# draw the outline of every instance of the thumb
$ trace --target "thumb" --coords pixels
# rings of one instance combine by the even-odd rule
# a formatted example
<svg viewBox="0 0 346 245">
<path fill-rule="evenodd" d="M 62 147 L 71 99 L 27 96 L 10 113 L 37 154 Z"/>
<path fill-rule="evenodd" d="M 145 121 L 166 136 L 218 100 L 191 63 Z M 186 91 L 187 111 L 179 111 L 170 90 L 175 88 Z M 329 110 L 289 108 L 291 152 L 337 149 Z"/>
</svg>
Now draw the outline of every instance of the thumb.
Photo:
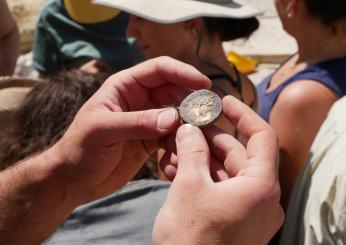
<svg viewBox="0 0 346 245">
<path fill-rule="evenodd" d="M 178 125 L 179 121 L 179 116 L 177 110 L 173 108 L 166 108 L 164 109 L 155 109 L 142 111 L 132 112 L 113 112 L 109 113 L 106 117 L 103 117 L 103 120 L 106 125 L 104 125 L 106 129 L 111 129 L 113 135 L 115 135 L 117 140 L 133 139 L 150 140 L 159 138 L 175 130 Z"/>
<path fill-rule="evenodd" d="M 177 177 L 186 176 L 187 178 L 194 177 L 200 178 L 201 176 L 204 180 L 206 178 L 211 181 L 210 170 L 210 153 L 208 145 L 206 140 L 201 130 L 194 126 L 187 124 L 183 124 L 178 130 L 176 138 L 177 150 L 178 164 Z"/>
</svg>

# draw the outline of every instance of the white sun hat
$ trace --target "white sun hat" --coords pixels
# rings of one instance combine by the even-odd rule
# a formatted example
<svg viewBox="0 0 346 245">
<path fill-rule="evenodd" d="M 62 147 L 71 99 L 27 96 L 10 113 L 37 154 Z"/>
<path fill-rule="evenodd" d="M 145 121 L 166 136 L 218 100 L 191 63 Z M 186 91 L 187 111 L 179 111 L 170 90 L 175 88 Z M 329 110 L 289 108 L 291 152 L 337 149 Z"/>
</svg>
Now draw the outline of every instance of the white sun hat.
<svg viewBox="0 0 346 245">
<path fill-rule="evenodd" d="M 115 8 L 123 11 L 154 22 L 166 24 L 179 22 L 199 17 L 209 17 L 232 18 L 241 19 L 253 17 L 263 14 L 263 12 L 246 4 L 244 4 L 230 0 L 93 0 L 93 3 Z"/>
</svg>

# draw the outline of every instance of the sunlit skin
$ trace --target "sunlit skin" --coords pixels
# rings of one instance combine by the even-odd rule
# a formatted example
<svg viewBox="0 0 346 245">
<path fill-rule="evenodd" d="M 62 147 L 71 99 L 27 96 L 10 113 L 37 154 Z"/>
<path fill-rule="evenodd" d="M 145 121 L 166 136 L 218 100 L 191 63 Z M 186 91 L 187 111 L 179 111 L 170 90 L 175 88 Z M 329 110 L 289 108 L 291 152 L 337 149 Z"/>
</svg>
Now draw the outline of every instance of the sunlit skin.
<svg viewBox="0 0 346 245">
<path fill-rule="evenodd" d="M 173 24 L 161 24 L 153 22 L 131 15 L 129 19 L 127 30 L 127 36 L 135 38 L 141 51 L 147 59 L 166 55 L 190 64 L 197 62 L 190 58 L 195 56 L 194 51 L 196 47 L 194 37 L 187 32 L 185 28 L 185 22 L 181 22 Z"/>
<path fill-rule="evenodd" d="M 286 87 L 279 96 L 271 112 L 269 121 L 279 136 L 280 146 L 280 179 L 282 190 L 282 203 L 284 207 L 287 207 L 290 194 L 296 179 L 304 164 L 308 159 L 310 147 L 321 125 L 325 119 L 333 103 L 339 98 L 332 90 L 318 82 L 310 80 L 300 80 Z M 267 89 L 268 92 L 274 90 L 289 78 L 313 64 L 326 60 L 346 56 L 346 33 L 342 24 L 345 21 L 339 21 L 335 23 L 337 33 L 332 33 L 330 26 L 324 24 L 318 19 L 312 16 L 309 12 L 303 0 L 275 0 L 274 2 L 283 27 L 287 33 L 294 37 L 298 45 L 298 52 L 282 65 L 273 76 Z"/>
</svg>

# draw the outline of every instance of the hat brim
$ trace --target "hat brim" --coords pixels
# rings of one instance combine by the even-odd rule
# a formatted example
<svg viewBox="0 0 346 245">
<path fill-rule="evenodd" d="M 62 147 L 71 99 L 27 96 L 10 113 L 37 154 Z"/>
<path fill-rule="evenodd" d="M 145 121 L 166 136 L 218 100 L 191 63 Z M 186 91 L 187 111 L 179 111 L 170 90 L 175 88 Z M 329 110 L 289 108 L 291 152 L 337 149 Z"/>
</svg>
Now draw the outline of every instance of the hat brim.
<svg viewBox="0 0 346 245">
<path fill-rule="evenodd" d="M 230 18 L 243 19 L 258 16 L 263 14 L 263 12 L 252 7 L 232 1 L 222 4 L 216 4 L 199 1 L 183 0 L 175 0 L 177 1 L 169 0 L 93 0 L 93 3 L 115 8 L 119 9 L 123 11 L 154 22 L 166 24 L 175 23 L 199 17 L 209 17 Z"/>
</svg>

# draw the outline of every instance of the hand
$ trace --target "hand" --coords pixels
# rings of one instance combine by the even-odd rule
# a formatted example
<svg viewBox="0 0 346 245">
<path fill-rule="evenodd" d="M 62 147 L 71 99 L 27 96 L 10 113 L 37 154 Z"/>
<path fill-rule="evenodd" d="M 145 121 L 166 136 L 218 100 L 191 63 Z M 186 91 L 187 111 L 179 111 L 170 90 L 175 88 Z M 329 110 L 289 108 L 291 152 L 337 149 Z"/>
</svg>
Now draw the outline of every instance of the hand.
<svg viewBox="0 0 346 245">
<path fill-rule="evenodd" d="M 181 100 L 193 89 L 207 88 L 211 86 L 209 79 L 190 66 L 167 57 L 163 57 L 143 63 L 132 68 L 118 73 L 109 78 L 95 94 L 81 109 L 64 136 L 53 148 L 65 164 L 59 168 L 62 177 L 68 189 L 74 188 L 75 193 L 84 201 L 88 201 L 102 197 L 113 192 L 128 182 L 140 168 L 149 155 L 159 148 L 158 138 L 176 130 L 180 120 L 177 112 L 174 108 L 154 109 L 172 102 Z"/>
<path fill-rule="evenodd" d="M 216 128 L 211 128 L 204 130 L 205 138 L 200 129 L 189 125 L 184 125 L 179 128 L 176 137 L 178 168 L 167 199 L 156 219 L 153 232 L 153 244 L 224 244 L 241 245 L 266 244 L 282 224 L 284 215 L 279 203 L 280 195 L 277 172 L 277 156 L 278 144 L 276 136 L 270 126 L 261 119 L 249 108 L 233 97 L 228 96 L 223 99 L 224 114 L 243 136 L 247 142 L 246 148 L 231 136 Z M 211 162 L 222 164 L 230 177 L 226 180 L 214 182 L 210 172 Z"/>
<path fill-rule="evenodd" d="M 112 72 L 112 68 L 107 62 L 100 60 L 94 59 L 90 61 L 82 65 L 82 66 L 78 69 L 84 72 L 92 74 L 101 73 L 108 73 Z"/>
</svg>

